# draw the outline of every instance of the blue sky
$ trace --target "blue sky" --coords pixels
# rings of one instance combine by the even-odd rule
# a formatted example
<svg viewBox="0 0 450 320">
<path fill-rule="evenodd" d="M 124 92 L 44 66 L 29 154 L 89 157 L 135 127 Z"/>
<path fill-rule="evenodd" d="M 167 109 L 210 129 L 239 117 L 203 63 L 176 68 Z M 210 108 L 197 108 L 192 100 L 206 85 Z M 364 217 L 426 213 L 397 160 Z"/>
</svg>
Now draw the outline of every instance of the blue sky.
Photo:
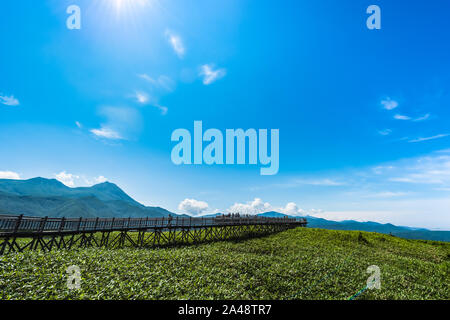
<svg viewBox="0 0 450 320">
<path fill-rule="evenodd" d="M 349 219 L 366 220 L 450 230 L 450 76 L 449 3 L 417 1 L 282 1 L 230 0 L 224 1 L 136 0 L 101 0 L 41 1 L 21 0 L 1 3 L 0 32 L 2 43 L 0 54 L 0 139 L 2 146 L 0 177 L 25 179 L 37 176 L 59 179 L 70 186 L 85 186 L 106 180 L 116 183 L 137 200 L 147 205 L 157 205 L 181 213 L 202 214 L 232 210 L 254 213 L 271 209 L 299 215 L 308 214 L 338 220 Z M 280 129 L 280 169 L 276 176 L 261 176 L 257 165 L 176 166 L 171 161 L 171 133 L 178 128 L 193 130 L 194 120 L 202 120 L 204 128 Z M 73 3 L 81 8 L 81 30 L 66 29 L 67 7 Z M 366 9 L 371 3 L 381 7 L 381 30 L 368 30 Z"/>
</svg>

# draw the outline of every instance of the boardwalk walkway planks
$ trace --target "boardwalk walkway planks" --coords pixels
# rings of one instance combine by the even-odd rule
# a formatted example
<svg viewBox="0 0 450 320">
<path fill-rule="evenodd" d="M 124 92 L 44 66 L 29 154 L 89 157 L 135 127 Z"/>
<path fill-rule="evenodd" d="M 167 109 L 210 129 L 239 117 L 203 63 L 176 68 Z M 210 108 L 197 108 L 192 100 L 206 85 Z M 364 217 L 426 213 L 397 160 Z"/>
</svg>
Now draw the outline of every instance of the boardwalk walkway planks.
<svg viewBox="0 0 450 320">
<path fill-rule="evenodd" d="M 284 218 L 271 218 L 256 216 L 243 216 L 233 215 L 202 218 L 183 217 L 143 218 L 59 218 L 0 215 L 0 255 L 27 250 L 38 250 L 51 251 L 54 247 L 59 249 L 84 248 L 94 246 L 98 247 L 113 248 L 128 246 L 141 248 L 168 245 L 196 243 L 265 235 L 298 227 L 305 227 L 307 223 L 306 219 Z"/>
</svg>

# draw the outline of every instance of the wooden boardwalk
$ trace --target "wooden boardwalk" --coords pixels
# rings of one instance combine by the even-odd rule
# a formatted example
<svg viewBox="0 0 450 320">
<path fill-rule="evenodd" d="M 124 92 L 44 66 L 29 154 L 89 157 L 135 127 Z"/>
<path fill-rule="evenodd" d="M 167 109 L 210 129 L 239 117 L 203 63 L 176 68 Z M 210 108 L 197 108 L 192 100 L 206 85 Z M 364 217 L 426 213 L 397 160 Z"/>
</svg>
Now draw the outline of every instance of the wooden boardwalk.
<svg viewBox="0 0 450 320">
<path fill-rule="evenodd" d="M 92 246 L 110 248 L 129 246 L 141 248 L 166 245 L 187 244 L 265 235 L 298 227 L 305 227 L 307 223 L 306 219 L 282 218 L 268 218 L 264 217 L 231 215 L 203 218 L 182 217 L 146 218 L 58 218 L 0 215 L 0 255 L 27 250 L 39 250 L 49 251 L 55 248 L 61 249 L 84 248 Z"/>
</svg>

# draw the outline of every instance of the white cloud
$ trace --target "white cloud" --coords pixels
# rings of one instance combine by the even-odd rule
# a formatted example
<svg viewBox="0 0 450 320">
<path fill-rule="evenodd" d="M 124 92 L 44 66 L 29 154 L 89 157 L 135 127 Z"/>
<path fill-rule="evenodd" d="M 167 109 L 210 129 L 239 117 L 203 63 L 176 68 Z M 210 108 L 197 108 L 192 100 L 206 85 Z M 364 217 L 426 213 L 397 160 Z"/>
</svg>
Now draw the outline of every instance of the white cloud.
<svg viewBox="0 0 450 320">
<path fill-rule="evenodd" d="M 163 75 L 158 77 L 156 80 L 146 74 L 138 74 L 139 77 L 152 84 L 152 94 L 150 97 L 147 93 L 140 91 L 136 92 L 134 96 L 135 100 L 142 104 L 150 104 L 154 107 L 160 110 L 162 115 L 166 115 L 168 111 L 167 107 L 160 104 L 158 97 L 168 92 L 173 92 L 175 85 L 174 81 L 170 78 Z"/>
<path fill-rule="evenodd" d="M 95 128 L 90 130 L 91 133 L 100 138 L 112 140 L 128 140 L 140 130 L 142 121 L 140 113 L 135 108 L 121 107 L 113 107 L 107 106 L 101 108 L 99 113 L 106 118 L 106 121 L 100 124 L 100 128 Z"/>
<path fill-rule="evenodd" d="M 381 105 L 382 104 L 384 109 L 388 110 L 392 110 L 398 107 L 398 102 L 394 100 L 391 100 L 389 97 L 381 101 Z"/>
<path fill-rule="evenodd" d="M 295 216 L 304 216 L 313 213 L 317 212 L 321 212 L 321 210 L 314 210 L 316 209 L 308 210 L 304 210 L 298 207 L 297 203 L 291 202 L 287 203 L 284 207 L 275 207 L 259 198 L 255 198 L 254 200 L 246 203 L 236 203 L 226 210 L 227 212 L 232 213 L 239 213 L 242 215 L 255 215 L 271 211 L 280 212 L 288 215 Z"/>
<path fill-rule="evenodd" d="M 303 184 L 319 186 L 340 186 L 345 185 L 345 183 L 331 179 L 326 178 L 324 179 L 297 179 L 294 181 L 298 184 Z"/>
<path fill-rule="evenodd" d="M 394 119 L 401 120 L 410 120 L 416 122 L 424 121 L 430 118 L 431 115 L 428 113 L 422 116 L 417 118 L 413 118 L 409 116 L 405 115 L 398 114 L 394 115 Z"/>
<path fill-rule="evenodd" d="M 137 102 L 141 104 L 145 104 L 149 102 L 149 95 L 146 93 L 141 91 L 139 92 L 135 92 L 134 98 L 135 98 Z"/>
<path fill-rule="evenodd" d="M 213 70 L 213 66 L 211 65 L 206 64 L 201 66 L 200 75 L 201 76 L 203 76 L 203 84 L 208 85 L 225 76 L 226 74 L 226 69 L 219 69 Z"/>
<path fill-rule="evenodd" d="M 4 96 L 0 95 L 0 103 L 1 103 L 5 105 L 12 106 L 16 106 L 20 104 L 18 99 L 17 99 L 13 96 Z"/>
<path fill-rule="evenodd" d="M 0 179 L 8 179 L 19 180 L 21 179 L 20 174 L 16 173 L 17 172 L 7 171 L 0 171 Z"/>
<path fill-rule="evenodd" d="M 430 118 L 430 114 L 428 113 L 424 115 L 425 116 L 419 117 L 414 119 L 413 121 L 417 122 L 426 120 Z"/>
<path fill-rule="evenodd" d="M 329 187 L 333 187 L 344 186 L 348 185 L 348 182 L 340 181 L 340 179 L 318 178 L 290 178 L 288 180 L 271 184 L 268 184 L 250 187 L 250 191 L 255 191 L 263 189 L 272 188 L 297 188 L 303 186 L 308 186 Z"/>
<path fill-rule="evenodd" d="M 411 120 L 411 117 L 405 115 L 397 114 L 395 116 L 394 114 L 394 119 L 401 120 Z"/>
<path fill-rule="evenodd" d="M 450 193 L 450 188 L 434 188 L 434 190 L 441 191 L 449 191 Z"/>
<path fill-rule="evenodd" d="M 391 129 L 386 129 L 378 131 L 379 134 L 385 136 L 389 135 L 393 132 L 392 131 Z"/>
<path fill-rule="evenodd" d="M 409 199 L 397 199 L 366 201 L 358 208 L 347 210 L 326 210 L 320 213 L 313 214 L 314 216 L 337 221 L 347 220 L 366 221 L 373 221 L 381 223 L 391 223 L 397 225 L 404 225 L 412 227 L 429 228 L 433 229 L 450 230 L 450 216 L 448 213 L 450 209 L 450 198 L 433 198 L 427 199 L 416 197 Z"/>
<path fill-rule="evenodd" d="M 138 74 L 138 78 L 139 77 L 153 84 L 156 82 L 155 80 L 148 75 L 146 74 Z"/>
<path fill-rule="evenodd" d="M 157 82 L 158 87 L 165 90 L 169 92 L 173 91 L 175 88 L 176 83 L 170 77 L 163 75 L 162 75 L 158 77 Z"/>
<path fill-rule="evenodd" d="M 104 176 L 100 176 L 95 178 L 94 179 L 95 184 L 103 183 L 107 181 L 107 177 L 106 179 Z"/>
<path fill-rule="evenodd" d="M 119 133 L 114 130 L 110 128 L 104 127 L 102 127 L 98 129 L 91 129 L 90 132 L 99 137 L 103 138 L 110 139 L 114 140 L 123 139 L 123 138 Z"/>
<path fill-rule="evenodd" d="M 280 208 L 279 211 L 285 214 L 294 216 L 299 215 L 305 215 L 306 213 L 306 211 L 300 208 L 299 208 L 297 204 L 293 202 L 288 202 L 284 208 Z"/>
<path fill-rule="evenodd" d="M 69 173 L 66 173 L 66 171 L 64 171 L 57 174 L 55 176 L 56 179 L 64 184 L 69 187 L 74 187 L 75 185 L 75 179 L 79 179 L 79 176 L 74 175 Z"/>
<path fill-rule="evenodd" d="M 56 179 L 64 184 L 69 187 L 90 186 L 101 183 L 105 182 L 108 180 L 103 176 L 101 175 L 97 177 L 91 178 L 89 178 L 84 175 L 80 175 L 69 173 L 65 172 L 67 171 L 63 171 L 55 175 Z"/>
<path fill-rule="evenodd" d="M 450 149 L 443 149 L 424 156 L 402 159 L 358 169 L 354 168 L 345 169 L 339 172 L 330 172 L 326 179 L 322 176 L 299 179 L 292 177 L 284 183 L 264 184 L 264 188 L 268 187 L 270 194 L 279 194 L 283 196 L 299 194 L 303 195 L 302 203 L 306 203 L 308 207 L 315 206 L 322 208 L 326 211 L 308 210 L 302 210 L 299 205 L 290 202 L 280 209 L 266 203 L 264 210 L 255 210 L 247 203 L 235 205 L 233 209 L 243 208 L 257 213 L 263 211 L 276 211 L 291 214 L 298 210 L 300 216 L 310 215 L 335 220 L 341 220 L 350 219 L 366 221 L 388 222 L 400 225 L 437 228 L 450 228 L 450 198 L 447 193 L 450 188 Z M 297 188 L 302 183 L 329 185 L 345 185 L 341 187 L 336 187 L 321 188 L 319 195 L 316 188 L 312 188 L 308 185 L 299 192 L 280 191 L 275 188 Z"/>
<path fill-rule="evenodd" d="M 165 34 L 168 41 L 171 46 L 179 58 L 183 58 L 184 54 L 185 56 L 185 51 L 186 51 L 182 40 L 180 36 L 176 34 L 169 30 L 166 30 Z"/>
<path fill-rule="evenodd" d="M 386 166 L 380 165 L 382 166 L 377 166 L 373 168 L 372 167 L 372 171 L 376 174 L 382 174 L 386 172 L 387 171 L 394 169 L 394 168 L 395 167 L 390 165 Z"/>
<path fill-rule="evenodd" d="M 81 129 L 83 127 L 81 123 L 77 121 L 75 121 L 76 126 Z"/>
<path fill-rule="evenodd" d="M 272 210 L 272 208 L 270 204 L 266 202 L 264 202 L 259 198 L 255 198 L 253 201 L 245 203 L 236 203 L 230 207 L 227 211 L 231 213 L 239 213 L 242 215 L 254 215 Z"/>
<path fill-rule="evenodd" d="M 179 203 L 178 209 L 186 212 L 192 215 L 199 215 L 205 211 L 208 210 L 209 206 L 206 202 L 193 199 L 185 199 Z"/>
<path fill-rule="evenodd" d="M 86 177 L 85 175 L 80 175 L 82 176 L 74 176 L 74 182 L 76 186 L 90 186 L 106 182 L 109 180 L 105 177 L 101 175 L 97 177 L 91 178 Z"/>
<path fill-rule="evenodd" d="M 400 170 L 393 175 L 387 180 L 394 182 L 406 183 L 419 185 L 420 184 L 435 184 L 444 187 L 450 187 L 450 155 L 433 155 L 407 160 L 406 164 L 402 166 L 399 166 Z"/>
<path fill-rule="evenodd" d="M 151 97 L 145 92 L 139 91 L 134 94 L 133 97 L 137 102 L 143 105 L 148 104 L 160 110 L 162 115 L 166 115 L 168 111 L 168 108 L 159 104 L 155 98 Z"/>
<path fill-rule="evenodd" d="M 449 136 L 450 134 L 439 134 L 434 136 L 428 137 L 422 137 L 415 139 L 407 141 L 413 143 L 426 141 L 431 140 L 442 138 Z"/>
<path fill-rule="evenodd" d="M 363 196 L 363 197 L 368 198 L 387 198 L 400 197 L 410 195 L 410 193 L 406 192 L 395 192 L 387 191 L 383 191 L 381 192 L 371 193 L 364 195 Z"/>
</svg>

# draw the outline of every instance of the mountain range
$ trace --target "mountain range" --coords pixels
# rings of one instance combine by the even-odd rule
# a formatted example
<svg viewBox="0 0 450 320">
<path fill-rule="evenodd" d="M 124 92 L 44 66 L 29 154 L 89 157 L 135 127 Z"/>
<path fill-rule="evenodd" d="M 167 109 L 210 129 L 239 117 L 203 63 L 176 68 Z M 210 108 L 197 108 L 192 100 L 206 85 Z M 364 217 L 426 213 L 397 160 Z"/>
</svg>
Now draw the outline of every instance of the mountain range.
<svg viewBox="0 0 450 320">
<path fill-rule="evenodd" d="M 160 207 L 148 207 L 141 204 L 134 200 L 116 185 L 112 183 L 106 182 L 89 187 L 71 188 L 54 179 L 35 178 L 27 180 L 14 180 L 0 179 L 0 214 L 22 214 L 30 216 L 69 217 L 157 217 L 167 216 L 172 213 Z"/>
<path fill-rule="evenodd" d="M 144 206 L 129 196 L 115 184 L 106 182 L 89 187 L 70 188 L 56 179 L 47 179 L 39 177 L 27 180 L 0 179 L 0 214 L 23 214 L 29 216 L 70 217 L 162 217 L 176 214 L 160 207 Z M 374 222 L 360 222 L 352 220 L 340 221 L 332 221 L 317 217 L 305 216 L 308 222 L 308 227 L 338 230 L 356 230 L 383 233 L 410 239 L 418 239 L 444 241 L 450 241 L 450 231 L 433 231 L 421 228 L 414 228 Z M 283 217 L 288 215 L 272 211 L 259 214 L 260 216 L 273 217 Z M 219 213 L 206 216 L 221 215 Z"/>
<path fill-rule="evenodd" d="M 353 230 L 373 232 L 388 234 L 408 239 L 418 239 L 440 241 L 450 241 L 450 231 L 434 231 L 423 228 L 416 228 L 404 226 L 398 226 L 388 223 L 384 224 L 370 221 L 366 222 L 361 222 L 353 220 L 333 221 L 321 218 L 310 216 L 305 216 L 302 218 L 306 218 L 308 223 L 308 227 L 335 230 Z M 267 212 L 260 214 L 261 216 L 272 217 L 282 217 L 286 215 L 278 212 Z"/>
</svg>

